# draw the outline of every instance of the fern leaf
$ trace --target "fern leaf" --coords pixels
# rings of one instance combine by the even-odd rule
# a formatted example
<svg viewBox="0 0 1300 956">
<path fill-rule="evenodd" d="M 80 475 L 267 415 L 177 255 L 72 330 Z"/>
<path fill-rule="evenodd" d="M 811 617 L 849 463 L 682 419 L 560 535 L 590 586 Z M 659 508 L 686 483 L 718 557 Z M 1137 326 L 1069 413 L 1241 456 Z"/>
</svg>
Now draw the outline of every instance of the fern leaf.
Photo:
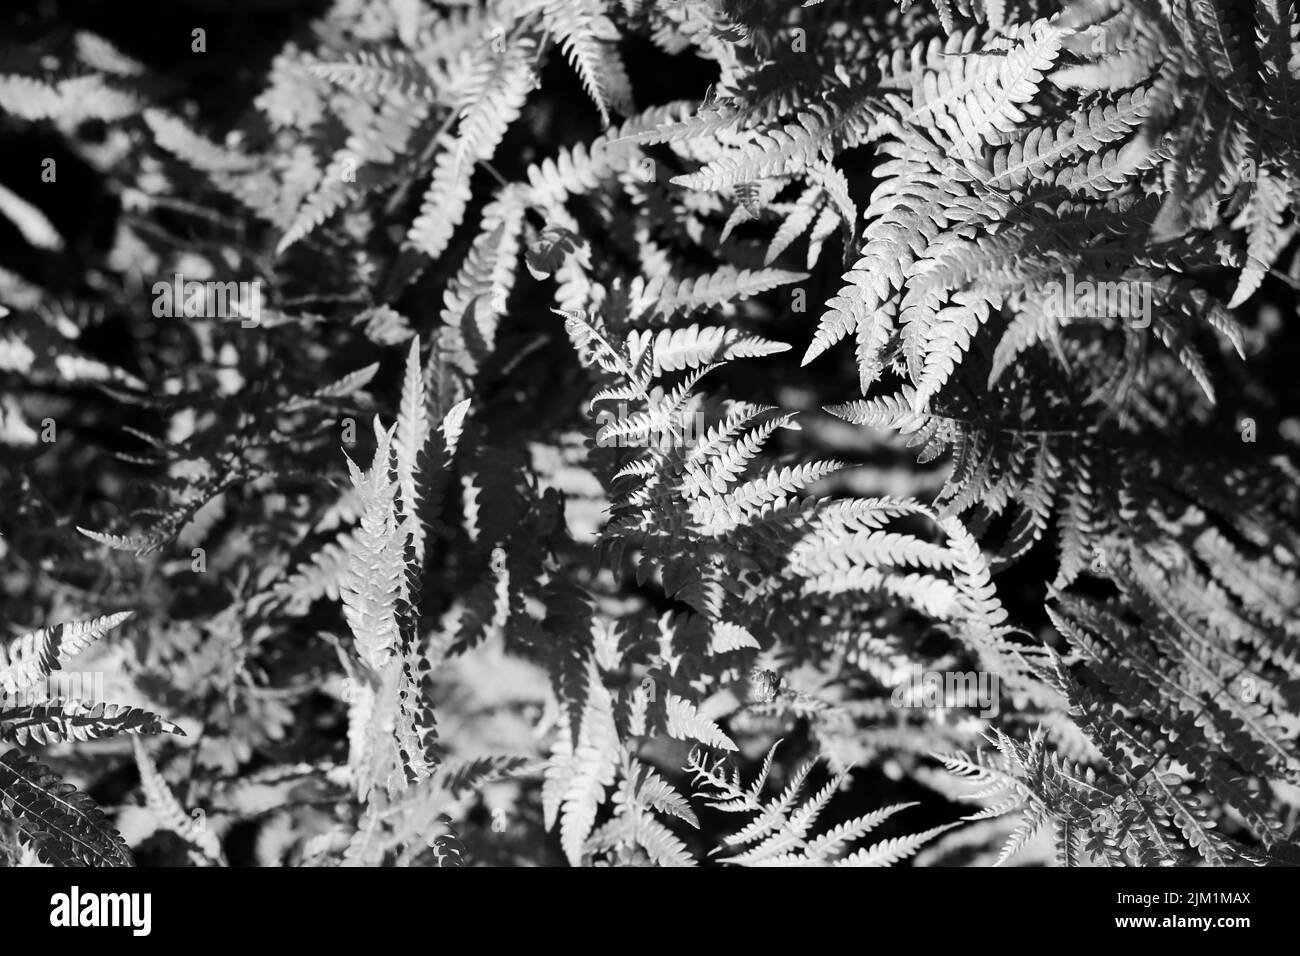
<svg viewBox="0 0 1300 956">
<path fill-rule="evenodd" d="M 711 274 L 681 281 L 668 278 L 656 278 L 645 284 L 637 294 L 637 300 L 663 315 L 685 314 L 746 298 L 789 284 L 804 281 L 808 274 L 778 269 L 748 270 L 725 266 Z"/>
<path fill-rule="evenodd" d="M 84 621 L 67 622 L 23 635 L 15 640 L 8 648 L 8 665 L 0 669 L 0 688 L 7 694 L 16 694 L 33 687 L 87 648 L 103 635 L 128 619 L 132 612 L 119 612 Z"/>
<path fill-rule="evenodd" d="M 693 325 L 671 330 L 662 330 L 656 335 L 635 330 L 628 336 L 627 345 L 634 361 L 648 349 L 652 359 L 651 374 L 657 376 L 665 372 L 699 368 L 703 365 L 727 361 L 743 357 L 757 357 L 788 351 L 789 345 L 743 334 L 734 329 Z"/>
<path fill-rule="evenodd" d="M 617 31 L 602 11 L 602 4 L 596 0 L 550 0 L 541 8 L 547 29 L 558 39 L 578 74 L 586 91 L 596 105 L 606 126 L 610 122 L 609 97 L 610 78 L 607 74 L 607 59 L 603 47 L 619 38 Z"/>
<path fill-rule="evenodd" d="M 1032 180 L 1041 177 L 1048 168 L 1081 152 L 1095 153 L 1106 144 L 1121 138 L 1143 122 L 1150 112 L 1152 100 L 1142 88 L 1125 93 L 1113 104 L 1098 106 L 1075 115 L 1058 127 L 1034 128 L 1024 139 L 996 151 L 984 182 L 987 187 L 1005 190 L 1023 188 Z"/>
<path fill-rule="evenodd" d="M 459 110 L 459 120 L 457 140 L 440 154 L 432 181 L 422 200 L 419 214 L 408 233 L 408 241 L 427 257 L 436 258 L 442 254 L 461 220 L 470 197 L 469 181 L 476 163 L 490 159 L 509 126 L 519 115 L 531 84 L 533 45 L 531 41 L 520 39 L 511 43 L 499 55 L 486 46 Z"/>
<path fill-rule="evenodd" d="M 346 572 L 340 590 L 345 615 L 363 660 L 377 672 L 398 644 L 397 601 L 403 585 L 406 529 L 396 513 L 394 498 L 396 486 L 389 478 L 389 459 L 393 430 L 384 431 L 375 420 L 377 447 L 370 471 L 363 472 L 348 457 L 348 465 L 353 484 L 360 495 L 363 509 L 360 525 L 354 534 Z"/>
<path fill-rule="evenodd" d="M 396 462 L 397 485 L 401 498 L 402 514 L 409 517 L 406 524 L 410 532 L 415 556 L 416 570 L 422 564 L 424 555 L 425 529 L 419 518 L 421 496 L 418 480 L 419 469 L 418 459 L 423 453 L 430 436 L 430 427 L 420 354 L 420 341 L 417 335 L 413 340 L 407 356 L 398 416 L 393 440 Z"/>
<path fill-rule="evenodd" d="M 841 867 L 888 867 L 915 854 L 921 847 L 939 835 L 953 828 L 956 824 L 948 824 L 916 833 L 893 838 L 856 851 L 834 864 Z"/>
<path fill-rule="evenodd" d="M 575 866 L 580 863 L 583 847 L 595 821 L 597 811 L 604 798 L 606 788 L 614 783 L 617 764 L 621 750 L 614 721 L 612 698 L 601 682 L 595 668 L 593 664 L 589 668 L 585 707 L 568 774 L 569 779 L 563 793 L 560 814 L 561 843 L 570 864 Z"/>
<path fill-rule="evenodd" d="M 25 706 L 0 708 L 0 737 L 25 746 L 32 742 L 50 744 L 74 740 L 81 741 L 111 737 L 120 734 L 153 734 L 170 733 L 184 736 L 184 732 L 179 726 L 152 713 L 130 706 L 79 700 L 54 700 Z"/>
<path fill-rule="evenodd" d="M 91 799 L 29 756 L 15 749 L 0 754 L 0 815 L 12 820 L 29 845 L 33 846 L 41 860 L 55 866 L 93 866 L 130 867 L 134 864 L 126 843 Z"/>
<path fill-rule="evenodd" d="M 665 702 L 667 721 L 666 732 L 672 737 L 683 740 L 695 740 L 707 746 L 728 750 L 737 750 L 736 745 L 721 730 L 714 722 L 699 714 L 694 705 L 689 701 L 669 692 Z"/>
<path fill-rule="evenodd" d="M 833 101 L 810 105 L 785 127 L 759 134 L 742 147 L 709 163 L 694 173 L 673 177 L 674 185 L 697 190 L 717 191 L 800 168 L 829 153 L 831 141 L 837 138 L 850 141 L 864 134 L 870 122 L 870 113 L 859 100 L 843 106 Z"/>
<path fill-rule="evenodd" d="M 911 124 L 933 125 L 947 140 L 941 144 L 958 157 L 970 156 L 986 142 L 996 144 L 999 136 L 1012 132 L 1027 117 L 1020 107 L 1034 97 L 1045 73 L 1054 65 L 1061 46 L 1062 32 L 1056 27 L 1041 20 L 1020 28 L 1019 35 L 1008 43 L 1009 50 L 985 50 L 984 55 L 955 57 L 950 70 L 927 74 L 914 89 L 910 107 L 903 110 L 902 121 Z"/>
<path fill-rule="evenodd" d="M 1285 180 L 1273 173 L 1266 166 L 1259 169 L 1257 181 L 1248 204 L 1241 214 L 1248 228 L 1247 262 L 1228 305 L 1229 309 L 1238 307 L 1254 293 L 1279 252 L 1294 233 L 1294 228 L 1283 230 L 1283 213 L 1294 206 L 1294 200 Z"/>
<path fill-rule="evenodd" d="M 200 850 L 209 861 L 225 864 L 225 858 L 220 842 L 208 823 L 205 816 L 188 814 L 177 799 L 143 744 L 135 738 L 133 744 L 135 759 L 140 772 L 141 786 L 147 805 L 163 827 L 175 833 Z"/>
<path fill-rule="evenodd" d="M 1293 173 L 1300 174 L 1300 79 L 1296 74 L 1297 49 L 1300 45 L 1300 25 L 1291 0 L 1256 0 L 1255 11 L 1266 106 L 1269 115 L 1277 124 L 1282 136 L 1291 148 Z"/>
<path fill-rule="evenodd" d="M 403 51 L 385 48 L 372 51 L 360 51 L 356 53 L 345 53 L 340 61 L 311 63 L 306 66 L 308 72 L 327 81 L 358 92 L 383 94 L 396 89 L 407 96 L 434 102 L 439 99 L 439 91 L 425 67 L 413 56 Z"/>
</svg>

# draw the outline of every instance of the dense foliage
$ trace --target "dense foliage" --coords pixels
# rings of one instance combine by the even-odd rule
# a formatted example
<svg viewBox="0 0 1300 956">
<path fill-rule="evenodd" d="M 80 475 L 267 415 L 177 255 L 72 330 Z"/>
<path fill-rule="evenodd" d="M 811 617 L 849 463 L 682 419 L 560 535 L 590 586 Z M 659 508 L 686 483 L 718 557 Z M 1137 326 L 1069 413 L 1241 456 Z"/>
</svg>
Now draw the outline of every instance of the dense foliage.
<svg viewBox="0 0 1300 956">
<path fill-rule="evenodd" d="M 336 0 L 282 5 L 222 30 L 225 4 L 175 5 L 145 40 L 109 23 L 22 17 L 0 63 L 0 126 L 11 140 L 0 175 L 5 238 L 25 249 L 0 271 L 0 620 L 12 636 L 0 672 L 0 855 L 15 863 L 347 865 L 887 865 L 891 864 L 1232 865 L 1295 862 L 1300 773 L 1300 392 L 1294 388 L 1300 182 L 1300 30 L 1292 0 L 876 0 Z"/>
</svg>

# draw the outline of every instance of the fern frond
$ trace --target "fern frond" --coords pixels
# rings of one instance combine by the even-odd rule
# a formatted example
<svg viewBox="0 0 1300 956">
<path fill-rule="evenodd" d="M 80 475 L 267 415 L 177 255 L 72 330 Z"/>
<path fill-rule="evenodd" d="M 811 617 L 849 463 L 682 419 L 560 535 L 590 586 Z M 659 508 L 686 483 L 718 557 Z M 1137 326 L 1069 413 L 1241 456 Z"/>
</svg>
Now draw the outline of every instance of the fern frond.
<svg viewBox="0 0 1300 956">
<path fill-rule="evenodd" d="M 419 462 L 430 436 L 430 424 L 424 387 L 423 368 L 420 358 L 420 338 L 415 336 L 407 355 L 399 409 L 393 440 L 398 490 L 401 497 L 401 508 L 403 515 L 408 516 L 406 526 L 410 533 L 415 556 L 416 570 L 422 565 L 424 556 L 425 529 L 419 518 L 421 501 L 418 477 L 420 471 Z"/>
<path fill-rule="evenodd" d="M 720 730 L 715 723 L 699 713 L 690 701 L 670 693 L 665 702 L 667 719 L 666 732 L 673 738 L 684 740 L 693 740 L 710 747 L 714 747 L 724 750 L 737 750 L 736 744 Z"/>
<path fill-rule="evenodd" d="M 575 3 L 568 0 L 549 0 L 542 7 L 543 20 L 547 29 L 561 45 L 606 124 L 610 122 L 610 90 L 612 77 L 608 74 L 609 64 L 607 46 L 618 39 L 618 32 L 602 10 L 603 4 L 596 0 L 581 0 Z"/>
<path fill-rule="evenodd" d="M 650 374 L 658 376 L 665 372 L 699 368 L 703 365 L 727 361 L 737 358 L 759 357 L 789 350 L 789 345 L 753 336 L 744 335 L 733 329 L 692 325 L 671 330 L 663 330 L 656 334 L 634 331 L 628 337 L 627 346 L 635 362 L 640 355 L 648 352 L 652 362 Z"/>
<path fill-rule="evenodd" d="M 347 569 L 339 589 L 345 615 L 363 660 L 378 672 L 398 644 L 397 601 L 402 589 L 406 535 L 405 522 L 397 515 L 394 498 L 397 486 L 390 479 L 389 459 L 393 430 L 384 431 L 375 419 L 377 447 L 371 468 L 363 473 L 348 457 L 348 465 L 353 484 L 361 498 L 363 513 L 349 550 Z"/>
<path fill-rule="evenodd" d="M 776 867 L 841 866 L 888 866 L 916 852 L 919 847 L 954 825 L 886 840 L 843 857 L 844 848 L 897 813 L 917 804 L 896 804 L 847 821 L 814 838 L 808 835 L 823 808 L 847 779 L 840 774 L 796 809 L 795 804 L 813 763 L 802 764 L 780 795 L 767 802 L 759 798 L 769 768 L 774 745 L 754 786 L 742 791 L 737 777 L 728 777 L 721 762 L 705 764 L 698 753 L 693 754 L 689 766 L 703 795 L 710 797 L 713 806 L 726 812 L 757 814 L 747 826 L 725 838 L 727 846 L 752 846 L 722 860 L 730 865 Z"/>
<path fill-rule="evenodd" d="M 371 51 L 364 50 L 346 54 L 338 61 L 308 63 L 306 68 L 309 73 L 327 81 L 358 92 L 383 94 L 395 89 L 412 98 L 435 102 L 440 99 L 439 90 L 425 67 L 412 55 L 400 50 L 384 48 Z"/>
<path fill-rule="evenodd" d="M 161 826 L 175 833 L 195 847 L 211 862 L 225 864 L 225 857 L 220 842 L 215 833 L 209 826 L 206 816 L 200 814 L 192 815 L 186 812 L 173 793 L 143 744 L 136 738 L 133 742 L 135 759 L 140 772 L 141 786 L 148 808 L 157 818 Z"/>
<path fill-rule="evenodd" d="M 1294 209 L 1300 191 L 1289 186 L 1288 181 L 1265 166 L 1259 169 L 1254 189 L 1240 216 L 1248 230 L 1246 263 L 1232 297 L 1227 304 L 1229 309 L 1235 308 L 1243 303 L 1254 293 L 1281 250 L 1295 233 L 1295 227 L 1283 228 L 1284 213 L 1289 209 Z"/>
<path fill-rule="evenodd" d="M 60 778 L 32 757 L 17 750 L 10 750 L 0 755 L 0 814 L 12 820 L 28 844 L 34 847 L 41 860 L 54 866 L 92 866 L 131 867 L 134 862 L 125 842 L 90 798 Z"/>
<path fill-rule="evenodd" d="M 898 104 L 904 123 L 927 127 L 936 139 L 937 144 L 959 158 L 972 155 L 985 143 L 997 144 L 999 138 L 1014 131 L 1027 117 L 1020 108 L 1035 96 L 1045 73 L 1051 69 L 1059 54 L 1063 32 L 1045 20 L 1020 26 L 1005 42 L 995 42 L 977 55 L 964 48 L 947 69 L 925 74 L 912 90 L 911 105 Z"/>
<path fill-rule="evenodd" d="M 1019 189 L 1042 177 L 1050 167 L 1081 152 L 1096 153 L 1105 145 L 1121 138 L 1143 122 L 1151 111 L 1151 98 L 1143 88 L 1124 93 L 1112 104 L 1105 104 L 1077 114 L 1056 127 L 1042 127 L 1031 129 L 1024 138 L 995 151 L 986 173 L 982 177 L 985 187 L 1004 190 Z"/>
<path fill-rule="evenodd" d="M 0 689 L 7 695 L 18 694 L 33 687 L 70 661 L 102 636 L 128 619 L 132 612 L 127 611 L 83 621 L 68 622 L 25 634 L 15 640 L 8 648 L 7 665 L 0 669 Z"/>
<path fill-rule="evenodd" d="M 789 284 L 802 281 L 808 277 L 806 273 L 771 268 L 749 270 L 725 266 L 713 273 L 690 279 L 678 280 L 667 277 L 657 277 L 642 285 L 634 291 L 635 300 L 647 310 L 651 309 L 666 317 L 678 314 L 686 314 L 743 299 Z"/>
<path fill-rule="evenodd" d="M 585 700 L 579 732 L 568 757 L 556 765 L 558 774 L 547 771 L 558 799 L 562 847 L 571 865 L 579 865 L 584 847 L 595 821 L 598 808 L 603 802 L 606 789 L 614 783 L 621 749 L 613 714 L 613 699 L 602 683 L 595 665 L 589 664 Z"/>
<path fill-rule="evenodd" d="M 853 142 L 864 136 L 871 121 L 871 111 L 862 100 L 841 104 L 829 99 L 826 103 L 813 104 L 802 112 L 787 126 L 760 134 L 740 148 L 709 163 L 696 172 L 674 177 L 672 183 L 689 189 L 719 191 L 744 183 L 791 171 L 796 171 L 833 151 L 832 141 Z"/>
<path fill-rule="evenodd" d="M 82 741 L 111 737 L 120 734 L 136 734 L 151 735 L 165 733 L 184 735 L 184 731 L 177 725 L 155 714 L 130 706 L 83 700 L 49 700 L 41 703 L 17 707 L 0 707 L 0 737 L 25 746 L 33 742 L 50 744 L 73 740 Z"/>
<path fill-rule="evenodd" d="M 509 126 L 519 115 L 532 81 L 533 42 L 520 38 L 509 43 L 501 53 L 494 52 L 489 44 L 483 47 L 472 79 L 468 84 L 458 111 L 459 121 L 456 140 L 440 153 L 432 181 L 422 200 L 420 210 L 407 235 L 408 242 L 429 258 L 440 257 L 462 217 L 470 197 L 470 178 L 477 163 L 491 158 Z"/>
</svg>

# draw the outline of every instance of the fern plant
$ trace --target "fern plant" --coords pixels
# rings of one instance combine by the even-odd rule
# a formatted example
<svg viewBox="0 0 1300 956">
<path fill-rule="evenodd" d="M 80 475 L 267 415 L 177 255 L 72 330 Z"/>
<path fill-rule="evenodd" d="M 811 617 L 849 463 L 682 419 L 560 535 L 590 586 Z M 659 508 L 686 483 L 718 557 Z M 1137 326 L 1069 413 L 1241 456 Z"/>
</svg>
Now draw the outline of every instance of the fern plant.
<svg viewBox="0 0 1300 956">
<path fill-rule="evenodd" d="M 416 4 L 339 0 L 266 43 L 254 90 L 224 86 L 220 110 L 110 38 L 57 27 L 0 60 L 0 125 L 61 149 L 37 192 L 17 180 L 0 183 L 0 210 L 29 248 L 0 278 L 1 593 L 9 620 L 83 620 L 93 607 L 130 610 L 22 635 L 0 660 L 0 803 L 6 860 L 304 865 L 932 865 L 956 860 L 1123 865 L 1295 863 L 1300 505 L 1291 363 L 1300 268 L 1300 33 L 1291 0 L 1066 0 L 889 2 L 510 0 Z M 99 648 L 113 700 L 22 698 L 132 614 L 132 627 Z M 100 810 L 54 770 L 86 782 L 139 778 L 138 795 Z"/>
</svg>

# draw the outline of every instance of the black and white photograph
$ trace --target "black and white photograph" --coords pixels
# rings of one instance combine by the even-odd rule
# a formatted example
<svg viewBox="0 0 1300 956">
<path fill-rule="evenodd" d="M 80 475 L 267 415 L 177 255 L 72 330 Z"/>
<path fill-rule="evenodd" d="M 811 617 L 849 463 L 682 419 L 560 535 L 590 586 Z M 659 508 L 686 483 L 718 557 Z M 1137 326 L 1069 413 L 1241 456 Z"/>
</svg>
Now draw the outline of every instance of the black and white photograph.
<svg viewBox="0 0 1300 956">
<path fill-rule="evenodd" d="M 155 938 L 162 899 L 110 890 L 201 884 L 232 893 L 222 869 L 297 870 L 247 887 L 352 886 L 346 868 L 886 868 L 879 904 L 948 870 L 945 886 L 1023 885 L 1027 900 L 1086 877 L 1095 929 L 1194 929 L 1223 944 L 1260 922 L 1231 874 L 1300 865 L 1300 13 L 1290 0 L 5 0 L 0 16 L 0 860 L 0 886 L 48 886 L 20 923 Z M 1226 874 L 1182 885 L 1037 870 Z M 696 886 L 788 897 L 735 872 Z"/>
</svg>

